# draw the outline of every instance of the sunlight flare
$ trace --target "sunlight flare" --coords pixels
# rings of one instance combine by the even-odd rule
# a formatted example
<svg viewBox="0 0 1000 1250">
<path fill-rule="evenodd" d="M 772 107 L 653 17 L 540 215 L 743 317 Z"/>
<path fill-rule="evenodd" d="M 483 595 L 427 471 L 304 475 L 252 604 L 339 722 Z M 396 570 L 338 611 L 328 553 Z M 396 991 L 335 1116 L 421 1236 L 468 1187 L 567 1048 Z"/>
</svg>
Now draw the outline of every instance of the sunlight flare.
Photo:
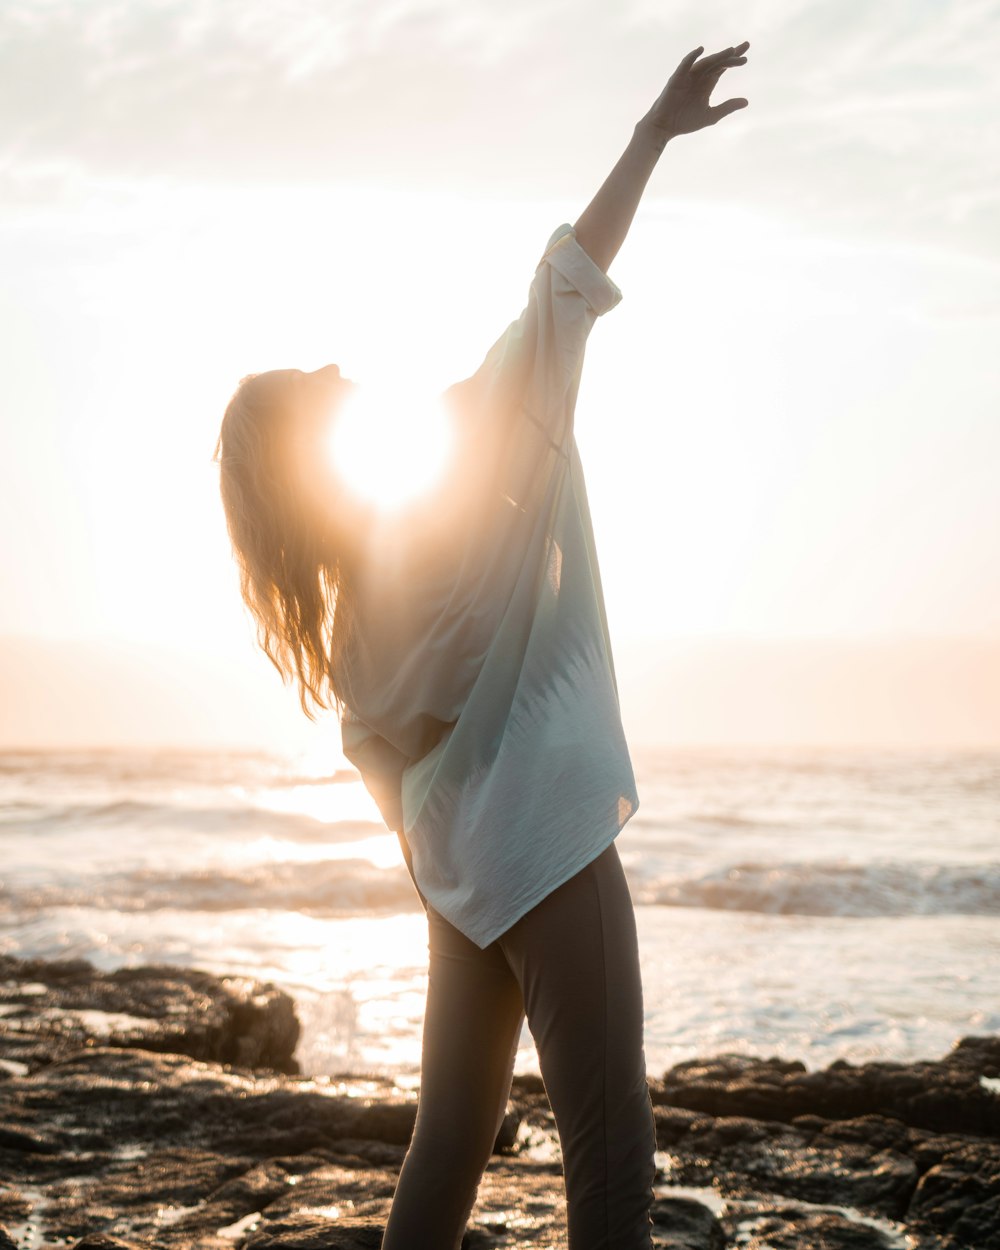
<svg viewBox="0 0 1000 1250">
<path fill-rule="evenodd" d="M 409 389 L 366 385 L 357 387 L 337 415 L 328 443 L 332 468 L 352 492 L 381 510 L 390 511 L 431 491 L 442 475 L 452 449 L 452 431 L 438 397 L 416 395 Z"/>
</svg>

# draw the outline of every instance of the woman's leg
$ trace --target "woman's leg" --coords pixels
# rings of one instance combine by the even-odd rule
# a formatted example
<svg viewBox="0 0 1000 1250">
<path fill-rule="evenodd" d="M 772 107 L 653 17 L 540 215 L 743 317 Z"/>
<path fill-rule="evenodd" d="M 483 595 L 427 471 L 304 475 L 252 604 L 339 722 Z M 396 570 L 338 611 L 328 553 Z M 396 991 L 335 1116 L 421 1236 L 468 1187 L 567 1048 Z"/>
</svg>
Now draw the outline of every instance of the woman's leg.
<svg viewBox="0 0 1000 1250">
<path fill-rule="evenodd" d="M 505 1114 L 524 1012 L 520 988 L 496 942 L 482 950 L 428 905 L 429 982 L 423 1028 L 421 1079 L 415 1129 L 399 1175 L 381 1250 L 458 1250 L 481 1180 Z"/>
<path fill-rule="evenodd" d="M 648 1250 L 651 1246 L 650 1210 L 655 1169 L 655 1126 L 648 1089 L 643 1044 L 643 1004 L 634 909 L 615 843 L 546 898 L 497 939 L 519 981 L 562 1148 L 570 1250 Z"/>
</svg>

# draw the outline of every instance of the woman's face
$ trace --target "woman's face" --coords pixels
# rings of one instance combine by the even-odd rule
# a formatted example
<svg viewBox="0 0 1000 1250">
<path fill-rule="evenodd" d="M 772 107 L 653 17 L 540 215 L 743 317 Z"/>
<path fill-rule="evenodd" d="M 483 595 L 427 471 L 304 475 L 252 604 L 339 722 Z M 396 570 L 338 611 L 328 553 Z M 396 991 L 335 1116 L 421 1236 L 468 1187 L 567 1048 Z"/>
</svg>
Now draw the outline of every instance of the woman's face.
<svg viewBox="0 0 1000 1250">
<path fill-rule="evenodd" d="M 334 477 L 331 450 L 333 433 L 339 411 L 356 387 L 355 383 L 341 376 L 338 365 L 331 364 L 312 371 L 292 369 L 280 371 L 282 394 L 281 408 L 287 422 L 297 466 L 296 475 L 301 487 L 326 517 L 353 529 L 367 520 L 367 510 L 336 485 Z"/>
<path fill-rule="evenodd" d="M 339 404 L 356 385 L 340 375 L 339 367 L 335 364 L 329 364 L 313 371 L 288 370 L 284 372 L 291 399 L 289 407 L 294 420 L 303 422 L 310 433 L 315 430 L 318 422 L 332 427 Z"/>
<path fill-rule="evenodd" d="M 280 418 L 280 438 L 293 448 L 297 458 L 316 464 L 327 459 L 326 450 L 329 446 L 339 409 L 356 384 L 341 377 L 338 365 L 330 364 L 313 371 L 293 369 L 275 370 L 270 376 L 275 387 L 275 404 Z"/>
</svg>

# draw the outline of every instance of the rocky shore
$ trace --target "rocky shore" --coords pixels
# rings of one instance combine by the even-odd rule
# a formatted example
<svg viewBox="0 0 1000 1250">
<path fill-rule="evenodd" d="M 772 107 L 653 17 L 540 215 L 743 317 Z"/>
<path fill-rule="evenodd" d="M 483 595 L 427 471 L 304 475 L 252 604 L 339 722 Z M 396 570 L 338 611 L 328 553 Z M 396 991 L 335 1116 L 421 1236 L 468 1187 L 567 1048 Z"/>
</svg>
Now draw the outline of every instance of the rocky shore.
<svg viewBox="0 0 1000 1250">
<path fill-rule="evenodd" d="M 384 1077 L 301 1075 L 294 1058 L 299 1029 L 292 1000 L 275 986 L 161 965 L 101 974 L 85 962 L 0 959 L 0 1249 L 66 1246 L 89 1250 L 153 1247 L 162 1250 L 358 1250 L 378 1247 L 395 1181 L 415 1121 L 416 1095 Z M 910 1063 L 836 1063 L 810 1072 L 801 1062 L 723 1054 L 681 1063 L 649 1080 L 658 1133 L 654 1244 L 676 1250 L 931 1250 L 1000 1250 L 1000 1037 L 964 1037 L 942 1058 Z M 541 1080 L 519 1077 L 462 1247 L 565 1247 L 565 1211 L 558 1140 Z"/>
</svg>

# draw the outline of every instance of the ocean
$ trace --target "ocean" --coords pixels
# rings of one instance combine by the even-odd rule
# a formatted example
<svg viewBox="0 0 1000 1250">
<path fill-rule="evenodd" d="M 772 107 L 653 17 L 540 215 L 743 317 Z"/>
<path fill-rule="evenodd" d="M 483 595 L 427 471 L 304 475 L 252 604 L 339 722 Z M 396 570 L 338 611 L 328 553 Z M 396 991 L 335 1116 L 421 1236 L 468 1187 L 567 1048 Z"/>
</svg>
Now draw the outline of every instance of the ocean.
<svg viewBox="0 0 1000 1250">
<path fill-rule="evenodd" d="M 840 1057 L 855 1062 L 939 1057 L 964 1034 L 1000 1031 L 1000 751 L 677 748 L 633 751 L 641 806 L 617 839 L 636 909 L 643 974 L 647 1071 L 654 1076 L 680 1060 L 727 1051 L 802 1060 L 812 1070 Z M 297 1056 L 304 1073 L 388 1073 L 416 1083 L 427 976 L 426 920 L 398 849 L 354 770 L 274 754 L 212 751 L 24 751 L 0 752 L 0 952 L 28 957 L 84 957 L 102 969 L 165 962 L 272 980 L 295 996 L 303 1029 Z M 536 1051 L 525 1024 L 514 1071 L 538 1072 Z"/>
</svg>

